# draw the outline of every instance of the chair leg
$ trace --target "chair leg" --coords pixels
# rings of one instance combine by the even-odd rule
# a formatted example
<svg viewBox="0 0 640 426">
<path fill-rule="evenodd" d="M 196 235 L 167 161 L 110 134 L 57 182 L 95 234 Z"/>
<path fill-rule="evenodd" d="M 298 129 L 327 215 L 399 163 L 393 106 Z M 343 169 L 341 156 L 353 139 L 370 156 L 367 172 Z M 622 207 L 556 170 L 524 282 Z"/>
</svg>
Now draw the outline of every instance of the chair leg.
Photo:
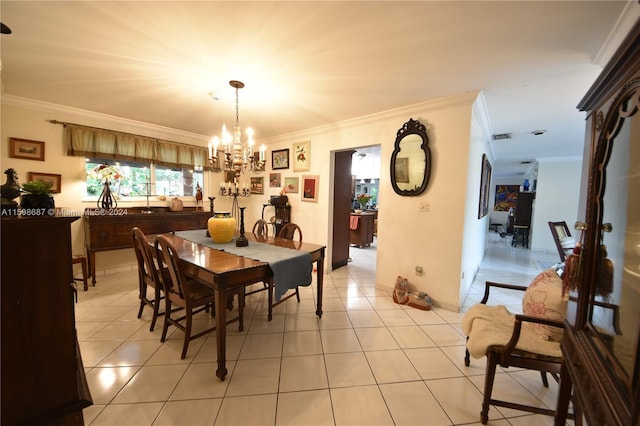
<svg viewBox="0 0 640 426">
<path fill-rule="evenodd" d="M 83 283 L 83 287 L 84 291 L 88 291 L 88 282 L 87 263 L 86 258 L 82 258 L 82 261 L 80 262 L 82 271 Z"/>
<path fill-rule="evenodd" d="M 499 355 L 491 351 L 487 353 L 485 380 L 481 416 L 481 423 L 486 425 L 488 421 L 488 414 L 489 410 L 492 391 L 495 375 L 496 367 L 499 361 Z"/>
<path fill-rule="evenodd" d="M 274 283 L 272 277 L 268 282 L 267 284 L 269 289 L 268 290 L 268 321 L 272 321 L 273 298 L 274 288 Z"/>
<path fill-rule="evenodd" d="M 239 331 L 242 332 L 244 327 L 243 318 L 243 314 L 245 303 L 244 291 L 242 290 L 238 292 L 238 304 L 239 326 Z"/>
<path fill-rule="evenodd" d="M 298 287 L 296 287 L 295 289 L 296 299 L 297 297 L 297 302 L 300 303 L 300 297 Z"/>
<path fill-rule="evenodd" d="M 464 362 L 465 366 L 467 366 L 467 368 L 470 364 L 470 354 L 468 350 L 469 349 L 465 349 L 465 353 Z M 467 339 L 468 341 L 468 336 Z"/>
<path fill-rule="evenodd" d="M 181 356 L 181 359 L 185 359 L 190 340 L 192 325 L 192 310 L 189 306 L 186 309 L 185 329 L 184 332 L 185 332 L 183 348 Z"/>
<path fill-rule="evenodd" d="M 541 376 L 542 382 L 544 386 L 544 387 L 548 388 L 549 386 L 547 377 L 546 372 L 542 371 L 540 372 Z"/>
<path fill-rule="evenodd" d="M 153 331 L 156 323 L 159 312 L 161 300 L 161 295 L 159 287 L 154 289 L 155 297 L 153 305 L 153 315 L 150 327 L 150 331 Z"/>
<path fill-rule="evenodd" d="M 166 300 L 165 311 L 165 317 L 161 339 L 161 342 L 165 342 L 169 324 L 171 309 L 171 302 L 167 296 L 165 299 Z"/>
</svg>

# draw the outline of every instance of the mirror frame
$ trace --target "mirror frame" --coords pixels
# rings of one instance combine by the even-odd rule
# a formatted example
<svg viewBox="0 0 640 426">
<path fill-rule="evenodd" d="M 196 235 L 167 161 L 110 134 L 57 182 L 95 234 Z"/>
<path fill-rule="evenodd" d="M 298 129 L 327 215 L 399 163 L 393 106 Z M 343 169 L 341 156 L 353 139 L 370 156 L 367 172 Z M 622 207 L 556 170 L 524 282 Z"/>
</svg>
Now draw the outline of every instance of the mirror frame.
<svg viewBox="0 0 640 426">
<path fill-rule="evenodd" d="M 416 196 L 425 191 L 429 181 L 431 168 L 431 154 L 428 145 L 428 137 L 426 131 L 426 127 L 417 120 L 410 118 L 397 132 L 394 146 L 394 150 L 391 156 L 390 165 L 390 177 L 392 186 L 395 193 L 402 196 Z M 422 140 L 420 147 L 425 152 L 425 166 L 424 173 L 421 185 L 415 189 L 408 190 L 404 190 L 399 187 L 396 180 L 396 158 L 400 151 L 400 143 L 403 138 L 412 134 L 418 135 Z"/>
</svg>

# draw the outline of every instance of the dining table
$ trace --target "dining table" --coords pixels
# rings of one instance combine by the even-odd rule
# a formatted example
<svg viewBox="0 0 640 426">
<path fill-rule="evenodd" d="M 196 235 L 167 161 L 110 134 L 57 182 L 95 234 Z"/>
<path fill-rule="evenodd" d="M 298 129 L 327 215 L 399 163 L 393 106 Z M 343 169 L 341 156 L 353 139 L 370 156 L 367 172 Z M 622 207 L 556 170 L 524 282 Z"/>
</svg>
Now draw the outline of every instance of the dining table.
<svg viewBox="0 0 640 426">
<path fill-rule="evenodd" d="M 226 333 L 227 297 L 238 289 L 259 282 L 274 282 L 278 287 L 278 274 L 291 275 L 292 268 L 284 268 L 273 261 L 272 251 L 289 252 L 294 256 L 298 254 L 311 266 L 315 263 L 317 294 L 316 316 L 322 317 L 323 274 L 325 251 L 326 246 L 304 242 L 264 236 L 246 232 L 245 236 L 249 242 L 249 251 L 235 246 L 235 240 L 226 244 L 213 244 L 206 234 L 206 229 L 189 231 L 174 232 L 159 234 L 167 238 L 176 251 L 180 259 L 180 264 L 186 276 L 192 278 L 214 290 L 215 297 L 217 360 L 216 376 L 223 381 L 227 375 L 226 362 Z M 147 235 L 148 245 L 153 246 L 156 235 Z M 310 284 L 311 280 L 304 282 L 307 277 L 300 276 L 301 285 Z M 272 318 L 271 303 L 269 303 L 268 320 Z M 291 281 L 292 277 L 285 277 Z M 269 298 L 273 293 L 269 291 Z"/>
</svg>

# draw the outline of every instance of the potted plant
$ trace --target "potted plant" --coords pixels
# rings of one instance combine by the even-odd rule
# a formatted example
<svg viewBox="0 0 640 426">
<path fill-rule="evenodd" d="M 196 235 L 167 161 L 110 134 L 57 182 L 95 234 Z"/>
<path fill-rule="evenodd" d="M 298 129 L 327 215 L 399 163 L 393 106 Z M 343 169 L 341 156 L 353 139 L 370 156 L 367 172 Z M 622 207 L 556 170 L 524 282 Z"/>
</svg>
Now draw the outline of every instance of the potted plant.
<svg viewBox="0 0 640 426">
<path fill-rule="evenodd" d="M 50 194 L 52 193 L 51 184 L 40 181 L 32 181 L 22 184 L 21 204 L 20 206 L 26 215 L 34 216 L 45 215 L 53 215 L 53 210 L 55 207 L 54 198 Z"/>
</svg>

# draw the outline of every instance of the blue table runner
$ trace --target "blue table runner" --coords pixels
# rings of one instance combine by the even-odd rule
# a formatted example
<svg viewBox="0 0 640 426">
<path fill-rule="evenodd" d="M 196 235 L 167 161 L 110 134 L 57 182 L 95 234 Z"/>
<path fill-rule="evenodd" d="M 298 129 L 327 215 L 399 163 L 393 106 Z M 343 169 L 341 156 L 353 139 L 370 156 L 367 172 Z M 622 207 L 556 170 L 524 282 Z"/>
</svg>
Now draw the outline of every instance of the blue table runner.
<svg viewBox="0 0 640 426">
<path fill-rule="evenodd" d="M 236 247 L 235 240 L 228 243 L 216 243 L 205 235 L 206 229 L 200 230 L 176 231 L 175 235 L 192 242 L 240 256 L 261 261 L 268 263 L 274 274 L 275 301 L 279 300 L 288 290 L 300 286 L 309 286 L 312 281 L 312 262 L 310 253 L 253 241 L 249 241 L 249 247 Z"/>
</svg>

